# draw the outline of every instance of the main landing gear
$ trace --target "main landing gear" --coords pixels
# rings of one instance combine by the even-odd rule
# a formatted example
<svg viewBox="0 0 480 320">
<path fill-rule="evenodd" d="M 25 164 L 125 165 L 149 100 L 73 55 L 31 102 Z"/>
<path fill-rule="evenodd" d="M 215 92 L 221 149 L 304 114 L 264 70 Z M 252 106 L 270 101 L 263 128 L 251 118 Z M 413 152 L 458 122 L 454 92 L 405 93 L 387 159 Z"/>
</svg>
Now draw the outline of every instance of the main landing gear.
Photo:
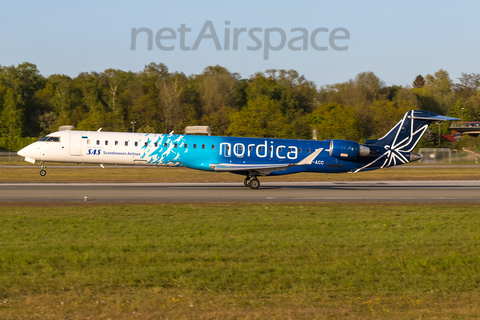
<svg viewBox="0 0 480 320">
<path fill-rule="evenodd" d="M 40 163 L 41 167 L 40 174 L 42 177 L 46 175 L 46 173 L 47 173 L 45 169 L 46 167 L 44 162 L 43 161 Z"/>
<path fill-rule="evenodd" d="M 260 187 L 260 183 L 256 176 L 250 177 L 251 176 L 247 176 L 244 180 L 244 185 L 252 189 L 257 189 Z"/>
</svg>

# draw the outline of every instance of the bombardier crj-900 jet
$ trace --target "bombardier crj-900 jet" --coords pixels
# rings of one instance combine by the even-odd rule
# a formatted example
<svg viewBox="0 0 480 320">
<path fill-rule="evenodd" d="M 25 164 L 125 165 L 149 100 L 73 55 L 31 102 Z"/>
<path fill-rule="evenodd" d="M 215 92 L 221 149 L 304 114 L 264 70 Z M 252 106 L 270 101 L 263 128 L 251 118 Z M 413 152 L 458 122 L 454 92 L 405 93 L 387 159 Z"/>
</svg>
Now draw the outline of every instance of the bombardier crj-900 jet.
<svg viewBox="0 0 480 320">
<path fill-rule="evenodd" d="M 302 172 L 336 173 L 368 171 L 407 163 L 419 160 L 421 156 L 412 152 L 431 122 L 459 119 L 439 115 L 425 111 L 412 110 L 406 113 L 402 119 L 381 139 L 366 140 L 364 145 L 354 141 L 333 139 L 324 141 L 283 139 L 232 137 L 164 134 L 126 133 L 92 131 L 81 131 L 71 130 L 54 132 L 17 152 L 29 162 L 40 161 L 41 167 L 40 175 L 45 176 L 45 162 L 61 162 L 106 164 L 168 166 L 183 167 L 214 172 L 229 172 L 245 176 L 244 185 L 253 189 L 258 189 L 260 185 L 258 177 L 290 174 Z"/>
</svg>

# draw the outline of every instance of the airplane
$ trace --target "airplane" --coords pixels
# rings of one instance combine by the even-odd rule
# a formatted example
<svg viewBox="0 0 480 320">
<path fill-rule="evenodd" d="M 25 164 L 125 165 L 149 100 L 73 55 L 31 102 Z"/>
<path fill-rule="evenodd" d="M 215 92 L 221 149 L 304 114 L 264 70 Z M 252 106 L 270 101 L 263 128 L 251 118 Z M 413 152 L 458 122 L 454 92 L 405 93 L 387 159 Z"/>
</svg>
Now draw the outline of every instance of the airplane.
<svg viewBox="0 0 480 320">
<path fill-rule="evenodd" d="M 252 189 L 260 188 L 259 176 L 271 176 L 291 174 L 303 172 L 336 173 L 351 172 L 355 173 L 385 168 L 417 161 L 422 156 L 412 152 L 427 129 L 431 122 L 460 120 L 421 110 L 410 110 L 383 138 L 366 140 L 363 145 L 354 141 L 335 139 L 321 141 L 285 139 L 209 136 L 166 134 L 132 133 L 89 131 L 66 130 L 54 132 L 18 151 L 18 155 L 24 157 L 27 162 L 34 163 L 39 160 L 41 167 L 40 176 L 46 176 L 45 162 L 54 162 L 101 164 L 134 165 L 183 167 L 214 172 L 228 172 L 245 176 L 244 185 Z"/>
</svg>

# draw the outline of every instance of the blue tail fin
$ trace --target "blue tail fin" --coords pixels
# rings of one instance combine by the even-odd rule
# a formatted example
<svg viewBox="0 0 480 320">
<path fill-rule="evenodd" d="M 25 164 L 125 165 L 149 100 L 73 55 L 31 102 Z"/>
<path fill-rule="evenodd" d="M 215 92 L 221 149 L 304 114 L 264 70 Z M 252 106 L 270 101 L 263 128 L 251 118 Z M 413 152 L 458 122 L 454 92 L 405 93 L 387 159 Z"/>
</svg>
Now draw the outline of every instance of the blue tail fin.
<svg viewBox="0 0 480 320">
<path fill-rule="evenodd" d="M 369 163 L 361 168 L 356 170 L 355 172 L 393 166 L 410 162 L 420 159 L 420 156 L 413 153 L 412 152 L 432 122 L 443 121 L 460 120 L 458 119 L 439 115 L 431 112 L 418 110 L 413 110 L 407 112 L 399 123 L 392 128 L 385 136 L 379 139 L 366 140 L 365 144 L 374 151 L 377 156 L 375 160 Z"/>
<path fill-rule="evenodd" d="M 407 111 L 401 121 L 396 124 L 385 136 L 379 139 L 367 140 L 366 139 L 365 144 L 377 147 L 382 147 L 388 150 L 389 149 L 397 150 L 403 152 L 411 152 L 415 147 L 427 129 L 431 122 L 458 120 L 460 119 L 450 117 L 442 116 L 431 112 L 418 110 Z"/>
</svg>

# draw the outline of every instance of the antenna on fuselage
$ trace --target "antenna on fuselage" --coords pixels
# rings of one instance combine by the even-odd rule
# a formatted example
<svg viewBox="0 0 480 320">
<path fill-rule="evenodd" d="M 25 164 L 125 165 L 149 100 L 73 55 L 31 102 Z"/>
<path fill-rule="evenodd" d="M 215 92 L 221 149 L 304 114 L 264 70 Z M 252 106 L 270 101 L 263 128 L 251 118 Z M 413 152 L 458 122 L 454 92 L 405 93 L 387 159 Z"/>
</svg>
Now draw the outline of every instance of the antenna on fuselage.
<svg viewBox="0 0 480 320">
<path fill-rule="evenodd" d="M 171 135 L 175 132 L 173 131 L 172 131 L 168 134 Z"/>
<path fill-rule="evenodd" d="M 96 131 L 99 132 L 103 129 L 101 128 L 100 128 Z"/>
</svg>

